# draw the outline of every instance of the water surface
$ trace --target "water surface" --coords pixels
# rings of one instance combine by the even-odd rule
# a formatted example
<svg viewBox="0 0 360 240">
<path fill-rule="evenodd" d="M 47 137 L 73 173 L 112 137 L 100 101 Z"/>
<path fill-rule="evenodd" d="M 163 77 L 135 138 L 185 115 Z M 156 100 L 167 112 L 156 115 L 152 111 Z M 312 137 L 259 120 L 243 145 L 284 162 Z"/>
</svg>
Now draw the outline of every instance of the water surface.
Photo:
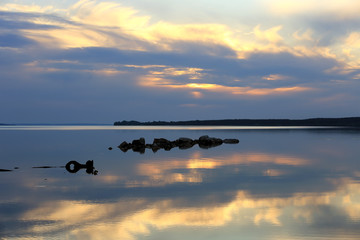
<svg viewBox="0 0 360 240">
<path fill-rule="evenodd" d="M 0 169 L 9 171 L 0 171 L 0 239 L 180 239 L 356 239 L 360 239 L 360 176 L 359 155 L 360 131 L 350 129 L 288 128 L 265 129 L 261 128 L 165 128 L 136 128 L 105 126 L 43 126 L 5 127 L 0 128 Z M 130 141 L 142 137 L 148 142 L 161 137 L 174 140 L 180 137 L 198 138 L 203 135 L 222 138 L 238 138 L 241 143 L 234 145 L 224 144 L 215 148 L 202 149 L 197 146 L 187 150 L 173 149 L 169 151 L 160 150 L 154 154 L 150 149 L 143 154 L 130 151 L 124 153 L 115 147 L 123 141 Z M 97 175 L 89 174 L 83 168 L 75 173 L 68 172 L 64 167 L 71 159 L 83 164 L 88 160 L 93 160 Z"/>
</svg>

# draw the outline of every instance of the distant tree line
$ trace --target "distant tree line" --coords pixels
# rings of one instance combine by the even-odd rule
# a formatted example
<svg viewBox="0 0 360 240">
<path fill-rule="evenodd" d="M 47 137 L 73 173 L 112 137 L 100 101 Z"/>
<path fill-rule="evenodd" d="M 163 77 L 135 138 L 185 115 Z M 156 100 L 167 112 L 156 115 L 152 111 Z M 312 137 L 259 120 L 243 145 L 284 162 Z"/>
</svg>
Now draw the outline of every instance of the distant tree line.
<svg viewBox="0 0 360 240">
<path fill-rule="evenodd" d="M 284 119 L 235 119 L 213 120 L 201 120 L 179 121 L 153 121 L 149 122 L 129 121 L 120 121 L 114 122 L 114 125 L 121 126 L 333 126 L 356 127 L 360 127 L 360 117 L 349 117 L 347 118 L 315 118 L 298 120 Z"/>
</svg>

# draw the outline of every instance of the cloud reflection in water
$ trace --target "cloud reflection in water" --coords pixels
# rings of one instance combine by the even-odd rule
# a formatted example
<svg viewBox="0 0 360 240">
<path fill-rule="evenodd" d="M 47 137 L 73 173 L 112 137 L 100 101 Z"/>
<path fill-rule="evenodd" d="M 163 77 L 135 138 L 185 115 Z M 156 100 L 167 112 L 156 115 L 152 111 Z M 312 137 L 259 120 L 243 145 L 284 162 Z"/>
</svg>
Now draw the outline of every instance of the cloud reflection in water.
<svg viewBox="0 0 360 240">
<path fill-rule="evenodd" d="M 64 233 L 68 237 L 78 239 L 142 239 L 160 234 L 166 238 L 182 229 L 189 229 L 180 236 L 171 239 L 185 238 L 187 234 L 195 234 L 201 232 L 214 232 L 224 228 L 229 234 L 247 237 L 259 234 L 258 239 L 266 239 L 266 231 L 277 232 L 276 239 L 285 239 L 290 237 L 280 229 L 286 228 L 293 233 L 305 237 L 312 234 L 309 230 L 327 232 L 328 239 L 342 237 L 344 228 L 348 230 L 347 236 L 359 234 L 360 204 L 360 184 L 355 180 L 357 175 L 345 177 L 326 172 L 322 169 L 316 169 L 311 160 L 296 156 L 263 152 L 223 153 L 210 157 L 200 151 L 194 151 L 190 156 L 174 159 L 159 158 L 141 160 L 133 163 L 135 171 L 120 175 L 111 174 L 113 169 L 102 169 L 100 176 L 80 176 L 85 180 L 75 182 L 79 185 L 76 189 L 70 187 L 74 178 L 62 179 L 62 187 L 58 187 L 55 191 L 63 191 L 66 197 L 35 199 L 39 202 L 22 213 L 18 220 L 33 223 L 23 234 L 35 236 L 43 236 Z M 103 194 L 104 198 L 100 200 L 90 197 Z M 96 182 L 97 186 L 89 184 L 89 179 Z M 44 188 L 44 192 L 52 190 Z"/>
</svg>

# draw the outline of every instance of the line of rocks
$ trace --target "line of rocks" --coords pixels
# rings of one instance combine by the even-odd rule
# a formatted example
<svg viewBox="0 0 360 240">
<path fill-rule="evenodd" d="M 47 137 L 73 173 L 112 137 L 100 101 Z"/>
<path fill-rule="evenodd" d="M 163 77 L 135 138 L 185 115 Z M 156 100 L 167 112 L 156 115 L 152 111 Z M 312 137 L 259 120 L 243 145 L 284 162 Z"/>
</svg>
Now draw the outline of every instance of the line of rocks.
<svg viewBox="0 0 360 240">
<path fill-rule="evenodd" d="M 180 149 L 188 149 L 192 147 L 197 144 L 198 144 L 200 148 L 206 149 L 218 146 L 224 143 L 227 144 L 235 144 L 239 143 L 239 139 L 223 139 L 211 137 L 207 135 L 203 135 L 198 139 L 194 139 L 182 137 L 174 141 L 171 141 L 164 138 L 155 138 L 152 144 L 146 144 L 144 138 L 139 138 L 141 139 L 134 140 L 130 143 L 124 141 L 117 147 L 124 152 L 126 152 L 131 149 L 135 152 L 144 153 L 146 149 L 150 149 L 154 152 L 156 152 L 160 149 L 165 149 L 163 150 L 169 151 L 173 148 L 177 147 Z M 110 151 L 113 148 L 109 148 Z"/>
</svg>

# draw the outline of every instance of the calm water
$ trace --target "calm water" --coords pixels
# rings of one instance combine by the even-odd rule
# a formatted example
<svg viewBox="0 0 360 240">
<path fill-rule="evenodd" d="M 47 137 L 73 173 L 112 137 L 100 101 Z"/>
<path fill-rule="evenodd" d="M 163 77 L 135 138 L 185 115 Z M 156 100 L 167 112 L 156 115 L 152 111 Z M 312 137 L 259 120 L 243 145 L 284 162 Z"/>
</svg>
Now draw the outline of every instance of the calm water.
<svg viewBox="0 0 360 240">
<path fill-rule="evenodd" d="M 273 129 L 185 128 L 129 129 L 106 126 L 66 127 L 0 127 L 0 239 L 154 239 L 178 240 L 219 239 L 224 240 L 239 239 L 360 239 L 360 131 L 340 129 Z M 234 145 L 226 144 L 210 149 L 202 149 L 197 146 L 186 150 L 173 149 L 169 151 L 160 150 L 154 154 L 150 149 L 143 154 L 130 151 L 124 153 L 115 147 L 122 142 L 144 137 L 147 142 L 162 137 L 172 140 L 182 137 L 198 138 L 203 135 L 222 138 L 238 138 L 241 143 Z M 83 164 L 90 159 L 94 161 L 94 166 L 98 174 L 87 174 L 85 168 L 71 174 L 64 167 L 71 159 Z"/>
</svg>

